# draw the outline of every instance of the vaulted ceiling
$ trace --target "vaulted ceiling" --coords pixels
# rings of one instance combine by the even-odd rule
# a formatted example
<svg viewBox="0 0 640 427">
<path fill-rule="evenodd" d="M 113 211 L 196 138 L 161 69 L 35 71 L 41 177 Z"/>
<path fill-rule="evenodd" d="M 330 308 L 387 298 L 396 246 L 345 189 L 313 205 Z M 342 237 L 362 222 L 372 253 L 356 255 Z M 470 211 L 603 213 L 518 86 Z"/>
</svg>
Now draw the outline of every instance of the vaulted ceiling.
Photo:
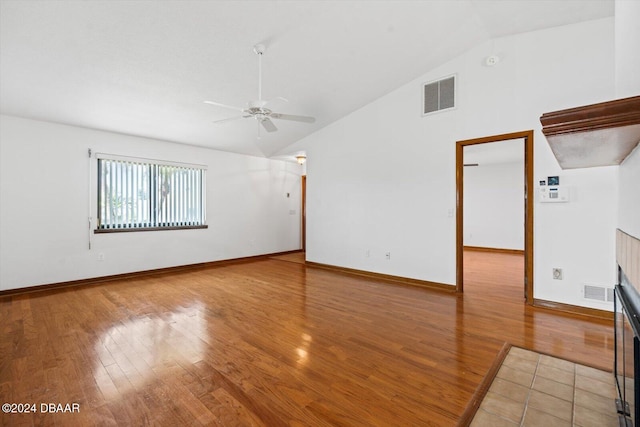
<svg viewBox="0 0 640 427">
<path fill-rule="evenodd" d="M 576 0 L 337 1 L 26 1 L 0 0 L 0 109 L 1 113 L 266 157 L 282 152 L 293 143 L 479 44 L 497 37 L 610 16 L 614 13 L 614 0 Z M 283 97 L 289 101 L 275 100 L 268 106 L 276 112 L 315 116 L 315 124 L 273 120 L 279 130 L 270 134 L 262 130 L 258 139 L 258 123 L 252 117 L 218 124 L 211 123 L 242 113 L 202 103 L 205 99 L 242 107 L 258 97 L 258 59 L 252 47 L 259 42 L 268 47 L 262 59 L 263 99 Z"/>
</svg>

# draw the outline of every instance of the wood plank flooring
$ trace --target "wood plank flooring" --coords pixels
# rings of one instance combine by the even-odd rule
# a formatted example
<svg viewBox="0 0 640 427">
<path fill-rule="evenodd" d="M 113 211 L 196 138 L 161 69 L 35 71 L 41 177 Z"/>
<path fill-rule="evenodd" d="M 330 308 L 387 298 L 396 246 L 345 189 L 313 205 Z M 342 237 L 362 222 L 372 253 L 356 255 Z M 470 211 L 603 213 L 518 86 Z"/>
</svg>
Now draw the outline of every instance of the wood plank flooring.
<svg viewBox="0 0 640 427">
<path fill-rule="evenodd" d="M 0 414 L 0 425 L 65 425 L 362 426 L 455 426 L 504 342 L 610 371 L 613 358 L 613 328 L 611 322 L 567 315 L 523 305 L 522 256 L 471 252 L 465 255 L 466 278 L 464 296 L 335 273 L 278 258 L 118 281 L 100 285 L 18 295 L 0 298 L 0 403 L 36 403 L 37 414 Z M 41 413 L 41 403 L 80 404 L 80 413 Z"/>
</svg>

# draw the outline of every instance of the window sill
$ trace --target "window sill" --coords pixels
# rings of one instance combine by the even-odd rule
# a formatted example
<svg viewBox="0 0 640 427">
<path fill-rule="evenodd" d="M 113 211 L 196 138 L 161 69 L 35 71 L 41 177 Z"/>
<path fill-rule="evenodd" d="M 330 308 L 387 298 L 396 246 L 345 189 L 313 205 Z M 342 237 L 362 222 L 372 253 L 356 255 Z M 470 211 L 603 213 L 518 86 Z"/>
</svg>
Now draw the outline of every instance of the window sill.
<svg viewBox="0 0 640 427">
<path fill-rule="evenodd" d="M 94 229 L 94 234 L 116 233 L 129 232 L 159 231 L 175 230 L 198 229 L 207 229 L 209 225 L 199 225 L 195 226 L 184 226 L 162 227 L 147 227 L 125 228 Z"/>
</svg>

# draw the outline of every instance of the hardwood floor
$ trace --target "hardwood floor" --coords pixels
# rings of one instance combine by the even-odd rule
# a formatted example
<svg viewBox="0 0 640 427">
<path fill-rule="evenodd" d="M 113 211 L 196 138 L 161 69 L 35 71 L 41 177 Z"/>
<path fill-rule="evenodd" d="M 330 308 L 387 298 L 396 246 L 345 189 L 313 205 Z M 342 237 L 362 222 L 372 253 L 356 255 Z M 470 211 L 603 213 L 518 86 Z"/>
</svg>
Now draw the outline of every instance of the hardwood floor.
<svg viewBox="0 0 640 427">
<path fill-rule="evenodd" d="M 465 294 L 458 295 L 336 273 L 285 260 L 273 259 L 119 281 L 93 286 L 25 294 L 0 298 L 0 403 L 36 403 L 37 414 L 0 414 L 1 425 L 130 425 L 383 426 L 416 425 L 454 426 L 506 340 L 515 345 L 610 371 L 613 358 L 613 328 L 610 321 L 576 317 L 524 305 L 520 255 L 467 253 Z M 79 413 L 42 413 L 41 403 L 79 404 Z"/>
</svg>

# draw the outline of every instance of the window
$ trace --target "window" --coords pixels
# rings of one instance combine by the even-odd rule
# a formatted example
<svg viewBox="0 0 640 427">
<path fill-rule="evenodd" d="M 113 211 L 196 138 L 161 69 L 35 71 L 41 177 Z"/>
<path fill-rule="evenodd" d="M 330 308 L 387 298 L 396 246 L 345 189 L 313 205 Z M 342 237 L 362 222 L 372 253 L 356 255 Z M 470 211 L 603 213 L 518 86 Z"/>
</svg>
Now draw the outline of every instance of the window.
<svg viewBox="0 0 640 427">
<path fill-rule="evenodd" d="M 205 182 L 206 167 L 202 166 L 104 155 L 98 154 L 97 158 L 98 168 L 98 222 L 95 232 L 134 231 L 187 228 L 206 228 L 205 219 Z"/>
</svg>

